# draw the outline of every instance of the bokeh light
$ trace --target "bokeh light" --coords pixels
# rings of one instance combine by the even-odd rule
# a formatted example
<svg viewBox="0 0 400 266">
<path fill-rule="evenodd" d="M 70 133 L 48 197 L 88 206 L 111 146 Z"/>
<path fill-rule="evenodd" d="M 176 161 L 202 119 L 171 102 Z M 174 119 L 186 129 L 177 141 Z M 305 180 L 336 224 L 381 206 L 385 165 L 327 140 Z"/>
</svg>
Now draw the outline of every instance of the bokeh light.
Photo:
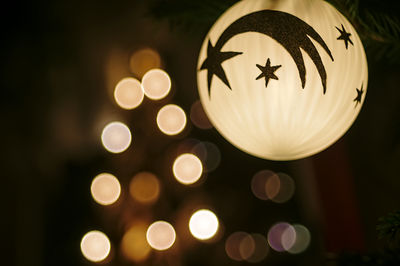
<svg viewBox="0 0 400 266">
<path fill-rule="evenodd" d="M 231 260 L 241 261 L 245 260 L 252 263 L 257 263 L 265 259 L 268 253 L 269 249 L 268 243 L 266 238 L 260 234 L 249 234 L 245 232 L 235 232 L 228 237 L 225 243 L 225 249 L 226 253 Z"/>
<path fill-rule="evenodd" d="M 254 251 L 251 256 L 246 259 L 249 262 L 253 263 L 257 263 L 263 260 L 267 257 L 269 249 L 268 243 L 266 238 L 263 235 L 259 234 L 251 234 L 251 236 L 254 242 L 254 247 L 255 245 Z"/>
<path fill-rule="evenodd" d="M 175 177 L 178 181 L 179 182 L 186 185 L 192 184 L 199 180 L 202 174 L 203 169 L 202 164 L 199 158 L 198 157 L 194 155 L 189 153 L 186 153 L 181 155 L 174 161 L 173 166 L 173 173 Z"/>
<path fill-rule="evenodd" d="M 280 175 L 274 174 L 272 175 L 270 175 L 266 181 L 265 186 L 265 191 L 267 198 L 271 199 L 273 200 L 279 193 L 281 189 L 281 182 L 279 176 Z"/>
<path fill-rule="evenodd" d="M 239 248 L 239 252 L 241 256 L 242 259 L 245 260 L 249 259 L 254 253 L 255 249 L 255 242 L 252 236 L 248 234 L 240 241 Z"/>
<path fill-rule="evenodd" d="M 289 175 L 282 173 L 278 173 L 280 187 L 279 185 L 279 191 L 271 200 L 277 203 L 282 203 L 286 202 L 291 199 L 294 194 L 295 190 L 295 185 L 294 181 Z M 274 191 L 273 189 L 270 190 Z"/>
<path fill-rule="evenodd" d="M 281 244 L 283 248 L 287 251 L 291 249 L 295 243 L 296 241 L 296 231 L 294 227 L 292 226 L 288 226 L 283 232 L 281 236 Z"/>
<path fill-rule="evenodd" d="M 204 110 L 200 101 L 198 100 L 192 104 L 190 111 L 190 118 L 193 124 L 197 127 L 201 129 L 209 129 L 213 127 L 206 114 Z"/>
<path fill-rule="evenodd" d="M 121 246 L 122 252 L 125 257 L 130 260 L 134 262 L 141 262 L 147 258 L 151 252 L 151 248 L 146 239 L 146 231 L 149 226 L 144 223 L 135 223 L 126 231 L 122 239 Z"/>
<path fill-rule="evenodd" d="M 144 75 L 142 79 L 142 87 L 145 95 L 149 98 L 153 100 L 159 100 L 167 96 L 171 88 L 171 80 L 168 74 L 164 70 L 158 69 L 152 69 L 147 72 Z"/>
<path fill-rule="evenodd" d="M 202 162 L 203 164 L 203 170 L 206 174 L 207 173 L 214 171 L 219 165 L 221 161 L 221 153 L 218 147 L 214 144 L 206 141 L 207 142 L 201 142 L 197 144 L 193 147 L 192 152 L 197 155 Z"/>
<path fill-rule="evenodd" d="M 189 221 L 189 229 L 192 235 L 196 238 L 200 240 L 206 240 L 211 238 L 217 233 L 219 226 L 219 222 L 217 217 L 214 213 L 209 210 L 203 209 L 196 211 L 191 217 Z"/>
<path fill-rule="evenodd" d="M 240 261 L 244 260 L 241 253 L 240 248 L 242 240 L 247 238 L 250 234 L 243 232 L 235 232 L 228 237 L 225 242 L 225 251 L 229 258 L 236 261 Z"/>
<path fill-rule="evenodd" d="M 262 200 L 266 200 L 270 199 L 267 194 L 267 190 L 268 191 L 272 189 L 267 189 L 267 185 L 270 178 L 276 179 L 279 177 L 273 171 L 267 170 L 263 170 L 258 172 L 253 176 L 253 177 L 251 181 L 251 189 L 253 193 L 257 198 Z"/>
<path fill-rule="evenodd" d="M 93 180 L 91 184 L 91 193 L 94 200 L 98 203 L 102 205 L 108 205 L 112 204 L 117 201 L 119 197 L 121 192 L 121 188 L 120 184 L 118 180 L 115 176 L 108 173 L 103 173 L 96 176 Z"/>
<path fill-rule="evenodd" d="M 169 135 L 174 135 L 178 134 L 183 131 L 186 125 L 186 116 L 184 111 L 179 106 L 171 104 L 165 106 L 160 109 L 157 115 L 157 124 L 159 128 L 164 134 Z"/>
<path fill-rule="evenodd" d="M 149 204 L 153 203 L 158 199 L 160 192 L 160 183 L 158 179 L 154 174 L 147 172 L 142 172 L 135 175 L 132 179 L 129 186 L 129 191 L 132 198 L 137 201 L 144 204 Z"/>
<path fill-rule="evenodd" d="M 131 133 L 128 127 L 124 124 L 120 122 L 112 122 L 105 126 L 102 132 L 101 138 L 103 146 L 110 152 L 115 153 L 120 153 L 126 150 L 129 146 L 131 142 Z"/>
<path fill-rule="evenodd" d="M 151 69 L 158 68 L 162 67 L 161 66 L 161 58 L 158 52 L 153 49 L 149 48 L 145 48 L 136 51 L 131 55 L 129 64 L 131 72 L 136 76 L 141 79 L 145 73 Z"/>
<path fill-rule="evenodd" d="M 287 223 L 282 222 L 274 225 L 269 229 L 268 236 L 268 242 L 271 248 L 275 250 L 276 251 L 281 252 L 285 251 L 285 249 L 282 244 L 282 236 L 285 231 L 286 230 L 290 227 L 292 227 L 291 225 Z"/>
<path fill-rule="evenodd" d="M 137 79 L 131 78 L 125 78 L 119 81 L 115 88 L 114 93 L 114 97 L 116 102 L 121 108 L 129 110 L 133 109 L 139 106 L 142 102 L 144 98 L 144 94 L 142 89 L 141 84 Z"/>
<path fill-rule="evenodd" d="M 294 254 L 298 254 L 303 252 L 307 249 L 309 245 L 311 240 L 311 236 L 309 231 L 305 226 L 297 224 L 296 223 L 293 227 L 295 231 L 296 234 L 296 238 L 294 244 L 288 249 L 287 250 L 288 252 Z M 286 232 L 285 230 L 284 234 L 285 236 Z"/>
<path fill-rule="evenodd" d="M 96 231 L 91 231 L 84 235 L 81 241 L 81 251 L 84 257 L 90 261 L 95 262 L 100 262 L 106 259 L 110 252 L 111 246 L 110 242 L 107 236 L 103 233 L 95 230 Z"/>
<path fill-rule="evenodd" d="M 167 222 L 163 221 L 157 221 L 150 225 L 148 229 L 147 230 L 146 237 L 147 241 L 152 248 L 161 251 L 169 249 L 174 243 L 176 238 L 176 234 L 174 229 L 172 225 Z"/>
</svg>

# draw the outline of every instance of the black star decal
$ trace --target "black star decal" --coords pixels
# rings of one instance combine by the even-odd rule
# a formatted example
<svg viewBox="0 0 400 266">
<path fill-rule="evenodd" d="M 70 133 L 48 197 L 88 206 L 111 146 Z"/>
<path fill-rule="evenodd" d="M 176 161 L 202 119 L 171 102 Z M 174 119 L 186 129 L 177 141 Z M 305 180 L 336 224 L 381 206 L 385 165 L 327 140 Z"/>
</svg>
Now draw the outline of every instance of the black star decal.
<svg viewBox="0 0 400 266">
<path fill-rule="evenodd" d="M 278 80 L 278 78 L 274 73 L 277 69 L 281 67 L 281 65 L 271 66 L 271 63 L 269 58 L 268 58 L 265 66 L 262 66 L 258 64 L 255 65 L 261 70 L 262 73 L 255 79 L 257 80 L 263 77 L 265 77 L 265 87 L 267 87 L 269 80 L 269 79 L 273 79 Z"/>
<path fill-rule="evenodd" d="M 351 34 L 345 31 L 344 27 L 341 23 L 342 29 L 342 30 L 337 27 L 336 28 L 340 33 L 341 35 L 336 39 L 339 40 L 343 40 L 345 44 L 346 50 L 348 47 L 348 42 L 353 45 L 353 43 L 350 38 Z"/>
<path fill-rule="evenodd" d="M 363 88 L 363 83 L 360 90 L 356 88 L 357 92 L 357 94 L 356 98 L 352 101 L 356 102 L 355 108 L 359 102 L 360 103 L 361 103 L 362 97 L 363 91 L 364 93 Z"/>
<path fill-rule="evenodd" d="M 206 69 L 208 71 L 207 75 L 208 81 L 208 87 L 209 93 L 210 95 L 210 91 L 212 78 L 215 74 L 222 81 L 231 89 L 230 85 L 228 81 L 224 70 L 221 65 L 224 61 L 229 59 L 237 55 L 242 54 L 242 52 L 221 52 L 219 49 L 212 46 L 210 39 L 209 41 L 207 51 L 207 57 L 201 66 L 200 70 Z"/>
</svg>

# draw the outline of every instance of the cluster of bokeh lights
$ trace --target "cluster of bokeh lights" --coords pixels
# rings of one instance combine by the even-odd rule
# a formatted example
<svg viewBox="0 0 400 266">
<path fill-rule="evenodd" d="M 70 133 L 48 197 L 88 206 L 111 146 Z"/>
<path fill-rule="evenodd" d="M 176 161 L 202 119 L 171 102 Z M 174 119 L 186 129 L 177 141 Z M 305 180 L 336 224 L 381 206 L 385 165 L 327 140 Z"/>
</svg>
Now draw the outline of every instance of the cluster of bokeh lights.
<svg viewBox="0 0 400 266">
<path fill-rule="evenodd" d="M 135 76 L 121 79 L 116 85 L 114 91 L 114 99 L 116 104 L 124 110 L 132 110 L 138 108 L 144 101 L 145 97 L 153 101 L 159 101 L 167 97 L 171 90 L 171 80 L 167 72 L 161 69 L 162 65 L 161 56 L 153 49 L 146 48 L 133 53 L 130 62 L 130 70 Z M 310 234 L 307 228 L 298 224 L 291 225 L 283 222 L 273 225 L 266 234 L 257 233 L 235 232 L 229 235 L 225 241 L 225 251 L 227 256 L 234 261 L 245 261 L 251 263 L 258 263 L 266 258 L 271 249 L 278 252 L 286 252 L 296 254 L 303 252 L 310 244 Z M 137 219 L 127 227 L 121 241 L 121 251 L 125 258 L 134 263 L 143 263 L 153 251 L 164 252 L 172 248 L 178 239 L 174 225 L 167 221 L 160 220 L 150 223 L 147 218 L 143 220 Z M 215 170 L 221 162 L 221 154 L 218 147 L 213 143 L 187 139 L 191 148 L 179 153 L 171 164 L 171 172 L 178 184 L 188 186 L 199 183 L 203 175 Z M 251 179 L 251 190 L 254 196 L 261 200 L 268 200 L 278 203 L 284 203 L 291 199 L 295 190 L 294 180 L 288 175 L 267 170 L 263 170 L 256 173 Z M 149 171 L 136 172 L 129 182 L 127 195 L 134 204 L 147 208 L 156 203 L 162 193 L 162 178 Z M 201 242 L 206 242 L 217 237 L 220 228 L 220 222 L 216 214 L 209 209 L 199 208 L 192 211 L 185 222 L 191 236 Z M 90 189 L 92 197 L 97 204 L 104 206 L 114 206 L 121 196 L 121 186 L 117 177 L 110 173 L 102 173 L 94 177 Z M 173 136 L 183 133 L 188 123 L 186 113 L 180 106 L 173 104 L 166 104 L 160 107 L 154 120 L 160 132 L 168 136 Z M 120 121 L 112 121 L 105 126 L 101 134 L 101 141 L 104 148 L 109 152 L 115 154 L 124 152 L 131 146 L 132 134 L 128 126 Z M 90 261 L 97 263 L 104 262 L 111 252 L 111 243 L 108 237 L 102 232 L 94 230 L 84 235 L 81 241 L 81 250 L 84 257 Z M 201 129 L 213 128 L 201 105 L 200 101 L 195 101 L 191 107 L 190 112 L 190 121 L 197 127 Z"/>
<path fill-rule="evenodd" d="M 159 101 L 167 97 L 171 89 L 171 80 L 167 72 L 161 69 L 162 63 L 159 54 L 153 49 L 146 48 L 133 53 L 130 62 L 130 70 L 136 76 L 123 78 L 116 84 L 113 95 L 116 104 L 124 110 L 132 110 L 140 107 L 146 97 L 154 101 Z M 159 220 L 150 224 L 143 220 L 137 220 L 126 229 L 121 241 L 121 252 L 127 259 L 135 263 L 143 262 L 150 255 L 152 250 L 165 251 L 173 247 L 177 237 L 174 227 L 170 222 Z M 220 159 L 220 152 L 214 144 L 207 142 L 200 142 L 193 149 L 193 153 L 181 153 L 172 164 L 171 171 L 178 184 L 189 185 L 196 183 L 203 174 L 203 161 L 206 165 L 206 170 L 211 171 L 218 166 Z M 133 202 L 145 206 L 153 204 L 159 199 L 162 188 L 160 179 L 153 173 L 146 171 L 135 173 L 129 183 L 129 195 Z M 117 177 L 109 173 L 102 173 L 94 177 L 90 189 L 92 197 L 96 203 L 103 206 L 114 205 L 121 196 L 121 186 Z M 109 152 L 114 154 L 123 153 L 131 146 L 132 134 L 128 126 L 120 121 L 111 121 L 103 129 L 101 135 L 101 141 L 104 148 Z M 193 212 L 186 222 L 192 236 L 199 241 L 211 240 L 217 233 L 219 228 L 219 221 L 215 213 L 207 209 L 200 209 Z M 155 118 L 155 122 L 162 133 L 168 136 L 178 135 L 184 131 L 187 123 L 186 113 L 180 106 L 173 104 L 166 104 L 160 108 Z M 81 250 L 84 257 L 93 262 L 104 262 L 109 255 L 111 248 L 111 242 L 105 234 L 99 231 L 90 231 L 81 239 Z M 200 128 L 211 128 L 210 124 L 198 102 L 191 107 L 191 121 Z M 195 153 L 201 155 L 201 160 Z"/>
</svg>

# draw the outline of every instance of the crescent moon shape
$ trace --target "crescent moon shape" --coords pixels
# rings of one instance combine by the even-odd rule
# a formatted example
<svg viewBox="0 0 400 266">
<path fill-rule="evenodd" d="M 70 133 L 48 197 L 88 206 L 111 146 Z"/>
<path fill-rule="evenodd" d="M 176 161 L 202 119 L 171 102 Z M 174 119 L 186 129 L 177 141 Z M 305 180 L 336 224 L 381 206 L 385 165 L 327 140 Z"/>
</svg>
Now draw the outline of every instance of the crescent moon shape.
<svg viewBox="0 0 400 266">
<path fill-rule="evenodd" d="M 314 63 L 320 75 L 324 94 L 326 93 L 326 83 L 327 75 L 319 53 L 309 37 L 313 38 L 316 42 L 318 42 L 334 62 L 334 59 L 328 47 L 320 35 L 307 23 L 295 16 L 288 13 L 275 10 L 262 10 L 243 16 L 231 24 L 221 35 L 213 47 L 209 39 L 207 50 L 207 57 L 201 65 L 200 70 L 207 70 L 208 84 L 208 90 L 210 95 L 211 82 L 214 75 L 220 78 L 231 90 L 231 87 L 221 64 L 226 60 L 243 53 L 239 52 L 221 52 L 222 47 L 232 38 L 239 34 L 249 32 L 256 32 L 269 36 L 282 45 L 291 56 L 296 64 L 303 88 L 305 87 L 306 79 L 306 70 L 303 57 L 300 48 L 307 53 Z"/>
</svg>

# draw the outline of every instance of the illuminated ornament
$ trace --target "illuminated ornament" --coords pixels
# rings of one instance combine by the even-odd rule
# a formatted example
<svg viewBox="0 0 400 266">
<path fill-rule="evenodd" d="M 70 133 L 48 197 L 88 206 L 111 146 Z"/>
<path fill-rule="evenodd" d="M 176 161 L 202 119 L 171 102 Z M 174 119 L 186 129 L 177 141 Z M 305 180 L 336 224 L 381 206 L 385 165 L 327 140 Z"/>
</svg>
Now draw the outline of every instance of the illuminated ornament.
<svg viewBox="0 0 400 266">
<path fill-rule="evenodd" d="M 355 120 L 363 103 L 367 86 L 367 62 L 362 44 L 355 30 L 345 17 L 328 3 L 321 0 L 244 0 L 239 2 L 222 15 L 213 26 L 205 39 L 200 52 L 198 63 L 198 84 L 200 99 L 209 118 L 218 131 L 229 141 L 241 150 L 258 157 L 274 160 L 292 160 L 306 157 L 321 151 L 331 145 L 345 133 Z"/>
</svg>

